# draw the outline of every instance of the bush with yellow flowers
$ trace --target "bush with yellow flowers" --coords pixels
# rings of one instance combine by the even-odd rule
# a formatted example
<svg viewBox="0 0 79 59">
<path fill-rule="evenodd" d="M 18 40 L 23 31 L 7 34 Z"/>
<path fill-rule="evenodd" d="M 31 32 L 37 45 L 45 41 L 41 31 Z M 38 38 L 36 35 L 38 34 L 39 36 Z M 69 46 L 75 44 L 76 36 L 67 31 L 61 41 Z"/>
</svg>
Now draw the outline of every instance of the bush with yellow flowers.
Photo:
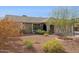
<svg viewBox="0 0 79 59">
<path fill-rule="evenodd" d="M 45 43 L 44 43 L 43 47 L 43 51 L 47 53 L 61 53 L 65 52 L 63 45 L 57 40 L 55 39 L 51 39 L 53 40 L 50 40 Z"/>
</svg>

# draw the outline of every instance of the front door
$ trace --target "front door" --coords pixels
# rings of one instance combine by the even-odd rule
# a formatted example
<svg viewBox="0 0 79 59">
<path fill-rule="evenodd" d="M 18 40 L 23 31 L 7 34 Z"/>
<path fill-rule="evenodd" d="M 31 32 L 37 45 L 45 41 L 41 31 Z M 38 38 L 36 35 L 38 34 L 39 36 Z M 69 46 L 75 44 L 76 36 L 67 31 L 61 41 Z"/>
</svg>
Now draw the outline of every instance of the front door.
<svg viewBox="0 0 79 59">
<path fill-rule="evenodd" d="M 43 30 L 46 31 L 47 31 L 47 29 L 46 24 L 43 24 Z"/>
</svg>

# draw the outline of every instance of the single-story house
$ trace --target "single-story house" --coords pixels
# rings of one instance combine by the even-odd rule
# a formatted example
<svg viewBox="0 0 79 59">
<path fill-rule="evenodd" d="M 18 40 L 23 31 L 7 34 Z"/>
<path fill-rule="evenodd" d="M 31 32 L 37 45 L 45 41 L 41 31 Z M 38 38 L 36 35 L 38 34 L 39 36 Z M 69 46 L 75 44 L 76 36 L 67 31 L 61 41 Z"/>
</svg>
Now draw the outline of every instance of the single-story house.
<svg viewBox="0 0 79 59">
<path fill-rule="evenodd" d="M 78 33 L 79 26 L 76 27 L 72 26 L 66 27 L 69 29 L 66 31 L 64 29 L 64 31 L 59 27 L 61 26 L 57 26 L 53 24 L 54 25 L 49 24 L 51 25 L 47 24 L 47 21 L 50 19 L 41 17 L 36 17 L 22 16 L 8 15 L 7 14 L 4 18 L 4 19 L 9 20 L 14 20 L 20 24 L 21 30 L 23 30 L 27 33 L 29 34 L 30 33 L 36 33 L 34 32 L 38 29 L 40 29 L 53 33 L 58 34 L 66 32 L 66 36 L 67 35 L 73 35 L 75 32 L 76 30 Z M 52 20 L 54 19 L 53 17 Z M 75 30 L 73 29 L 76 28 Z"/>
</svg>

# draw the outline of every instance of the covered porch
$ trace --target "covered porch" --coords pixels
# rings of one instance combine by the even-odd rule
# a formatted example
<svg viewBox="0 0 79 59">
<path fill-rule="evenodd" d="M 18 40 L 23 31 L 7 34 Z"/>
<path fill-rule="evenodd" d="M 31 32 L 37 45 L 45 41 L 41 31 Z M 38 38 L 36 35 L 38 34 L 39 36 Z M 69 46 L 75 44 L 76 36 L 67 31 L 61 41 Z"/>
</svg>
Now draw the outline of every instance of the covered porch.
<svg viewBox="0 0 79 59">
<path fill-rule="evenodd" d="M 34 24 L 36 23 L 32 24 L 32 33 L 35 33 L 38 29 L 43 30 L 47 32 L 55 33 L 54 32 L 54 26 L 52 25 L 48 25 L 44 23 Z"/>
</svg>

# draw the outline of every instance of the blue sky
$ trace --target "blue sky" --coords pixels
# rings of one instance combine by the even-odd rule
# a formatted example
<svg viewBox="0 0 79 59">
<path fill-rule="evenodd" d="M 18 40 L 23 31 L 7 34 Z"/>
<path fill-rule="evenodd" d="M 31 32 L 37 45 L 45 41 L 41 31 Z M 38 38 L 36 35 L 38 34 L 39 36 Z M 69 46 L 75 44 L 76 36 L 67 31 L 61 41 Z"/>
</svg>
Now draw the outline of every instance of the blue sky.
<svg viewBox="0 0 79 59">
<path fill-rule="evenodd" d="M 36 17 L 46 17 L 50 16 L 50 12 L 53 11 L 54 11 L 58 8 L 63 8 L 60 6 L 0 6 L 0 17 L 7 15 L 20 15 L 18 16 L 24 15 Z M 71 7 L 67 7 L 65 8 L 70 8 L 72 10 L 79 11 L 79 7 L 77 6 L 72 7 L 74 6 L 69 6 Z"/>
</svg>

